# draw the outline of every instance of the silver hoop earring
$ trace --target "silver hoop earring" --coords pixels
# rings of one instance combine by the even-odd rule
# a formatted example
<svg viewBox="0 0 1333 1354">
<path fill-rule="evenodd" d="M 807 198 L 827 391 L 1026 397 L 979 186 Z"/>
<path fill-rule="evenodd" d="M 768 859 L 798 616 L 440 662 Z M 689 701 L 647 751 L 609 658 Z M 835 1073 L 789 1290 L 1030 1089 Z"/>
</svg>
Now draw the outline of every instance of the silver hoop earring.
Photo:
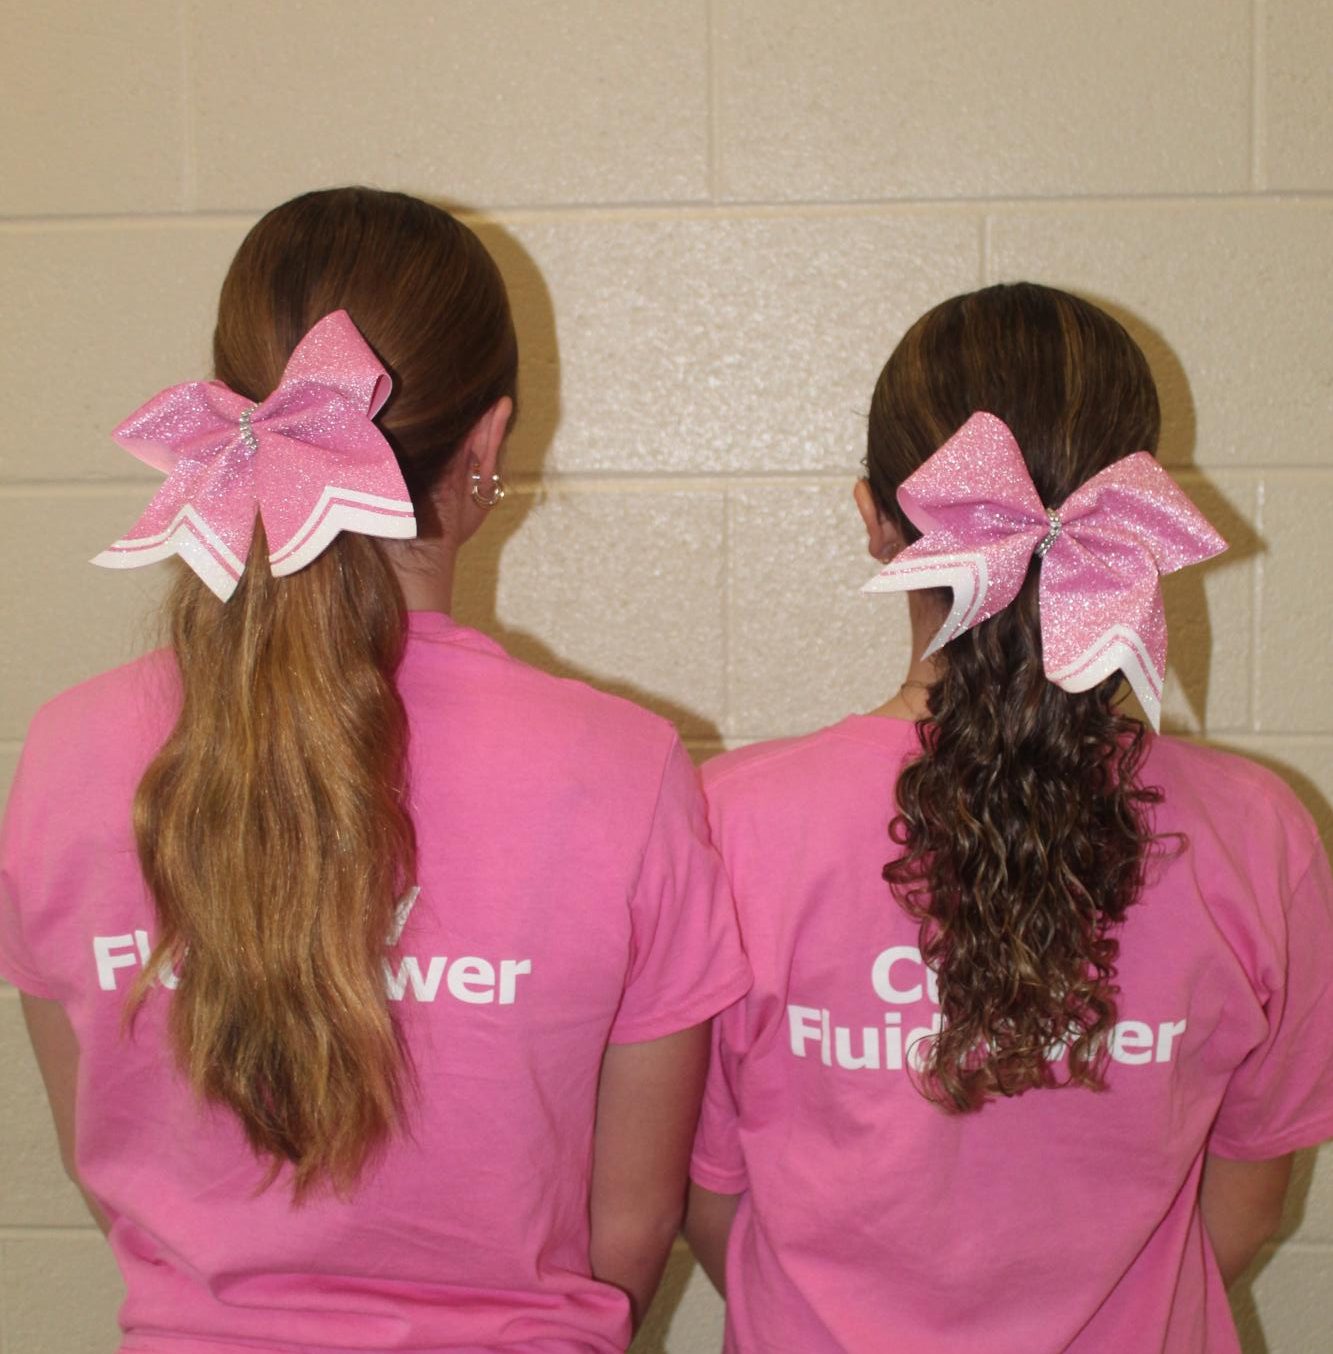
<svg viewBox="0 0 1333 1354">
<path fill-rule="evenodd" d="M 472 471 L 471 476 L 472 485 L 471 492 L 471 497 L 478 506 L 488 510 L 499 504 L 506 495 L 506 487 L 498 474 L 492 474 L 491 479 L 492 485 L 489 495 L 483 495 L 481 488 L 481 476 L 479 471 Z"/>
</svg>

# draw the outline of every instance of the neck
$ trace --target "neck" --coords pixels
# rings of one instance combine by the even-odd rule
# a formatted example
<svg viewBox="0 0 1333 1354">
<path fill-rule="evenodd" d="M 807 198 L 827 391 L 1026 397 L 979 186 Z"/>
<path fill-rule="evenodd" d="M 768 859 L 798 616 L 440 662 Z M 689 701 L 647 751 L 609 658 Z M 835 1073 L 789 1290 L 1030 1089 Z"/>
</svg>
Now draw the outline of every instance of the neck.
<svg viewBox="0 0 1333 1354">
<path fill-rule="evenodd" d="M 452 538 L 443 536 L 401 543 L 385 542 L 386 550 L 402 591 L 408 611 L 432 611 L 450 615 L 452 606 L 452 591 L 458 546 Z"/>
<path fill-rule="evenodd" d="M 870 713 L 881 716 L 915 721 L 929 717 L 927 698 L 929 687 L 940 677 L 940 665 L 936 657 L 925 658 L 923 653 L 943 622 L 944 614 L 932 595 L 919 592 L 908 593 L 909 615 L 911 624 L 912 650 L 908 668 L 899 691 Z"/>
</svg>

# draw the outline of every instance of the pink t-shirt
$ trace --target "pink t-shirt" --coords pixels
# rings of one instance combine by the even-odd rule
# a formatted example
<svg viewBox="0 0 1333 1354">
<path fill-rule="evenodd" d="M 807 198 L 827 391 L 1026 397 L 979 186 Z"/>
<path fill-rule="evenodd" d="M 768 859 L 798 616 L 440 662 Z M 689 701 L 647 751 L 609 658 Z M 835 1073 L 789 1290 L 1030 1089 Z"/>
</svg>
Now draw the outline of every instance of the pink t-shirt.
<svg viewBox="0 0 1333 1354">
<path fill-rule="evenodd" d="M 173 1070 L 163 1037 L 167 990 L 156 989 L 129 1039 L 119 1030 L 123 999 L 150 945 L 155 917 L 137 866 L 129 813 L 135 785 L 172 722 L 177 699 L 174 662 L 160 653 L 65 692 L 35 717 L 5 817 L 0 900 L 0 973 L 24 991 L 63 1002 L 80 1040 L 77 1124 L 78 1173 L 112 1219 L 111 1242 L 127 1283 L 124 1350 L 155 1354 L 360 1350 L 622 1351 L 629 1337 L 627 1298 L 589 1276 L 588 1191 L 598 1069 L 607 1043 L 650 1041 L 703 1021 L 744 993 L 750 980 L 694 771 L 670 726 L 633 705 L 513 661 L 491 641 L 434 613 L 414 613 L 400 684 L 411 722 L 411 795 L 419 843 L 419 891 L 386 958 L 386 983 L 420 1082 L 408 1134 L 398 1137 L 347 1204 L 324 1196 L 293 1210 L 285 1174 L 271 1190 L 230 1114 L 200 1106 Z"/>
<path fill-rule="evenodd" d="M 706 1189 L 742 1195 L 728 1253 L 728 1349 L 739 1354 L 1150 1354 L 1222 1354 L 1239 1349 L 1222 1284 L 1201 1224 L 1197 1197 L 1205 1151 L 1240 1159 L 1268 1159 L 1333 1136 L 1333 884 L 1311 820 L 1278 778 L 1243 759 L 1164 738 L 1153 739 L 1143 778 L 1165 790 L 1158 829 L 1188 834 L 1188 850 L 1156 874 L 1122 929 L 1118 1012 L 1107 1091 L 1043 1090 L 989 1104 L 977 1115 L 948 1115 L 921 1097 L 903 1063 L 939 1011 L 918 952 L 918 930 L 882 881 L 897 772 L 918 752 L 913 724 L 861 715 L 803 739 L 754 746 L 715 760 L 704 771 L 713 831 L 732 883 L 755 982 L 749 995 L 715 1022 L 715 1053 L 691 1174 Z"/>
</svg>

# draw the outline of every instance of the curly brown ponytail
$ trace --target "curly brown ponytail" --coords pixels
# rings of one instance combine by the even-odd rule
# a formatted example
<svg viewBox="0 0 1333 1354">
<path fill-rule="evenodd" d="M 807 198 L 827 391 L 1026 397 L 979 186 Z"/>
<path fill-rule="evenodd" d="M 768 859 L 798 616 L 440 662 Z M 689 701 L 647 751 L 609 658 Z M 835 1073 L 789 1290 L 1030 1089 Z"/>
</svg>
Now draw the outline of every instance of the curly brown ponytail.
<svg viewBox="0 0 1333 1354">
<path fill-rule="evenodd" d="M 942 1025 L 921 1058 L 922 1090 L 948 1110 L 975 1111 L 990 1097 L 1061 1085 L 1103 1086 L 1107 1041 L 1116 1020 L 1117 927 L 1139 893 L 1153 842 L 1147 811 L 1161 796 L 1137 781 L 1145 746 L 1143 726 L 1114 709 L 1118 677 L 1080 695 L 1057 689 L 1043 674 L 1037 602 L 1037 560 L 1012 606 L 951 642 L 940 654 L 940 675 L 929 691 L 930 719 L 921 722 L 922 755 L 901 774 L 890 837 L 904 849 L 883 871 L 902 904 L 921 924 L 921 955 L 937 973 Z M 868 473 L 879 506 L 909 541 L 919 535 L 897 506 L 896 487 L 977 409 L 995 413 L 1012 428 L 1043 501 L 1054 508 L 1101 468 L 1138 450 L 1155 450 L 1160 421 L 1155 387 L 1140 349 L 1116 321 L 1085 301 L 1032 283 L 993 287 L 945 302 L 917 321 L 891 356 L 877 384 L 870 417 Z"/>
</svg>

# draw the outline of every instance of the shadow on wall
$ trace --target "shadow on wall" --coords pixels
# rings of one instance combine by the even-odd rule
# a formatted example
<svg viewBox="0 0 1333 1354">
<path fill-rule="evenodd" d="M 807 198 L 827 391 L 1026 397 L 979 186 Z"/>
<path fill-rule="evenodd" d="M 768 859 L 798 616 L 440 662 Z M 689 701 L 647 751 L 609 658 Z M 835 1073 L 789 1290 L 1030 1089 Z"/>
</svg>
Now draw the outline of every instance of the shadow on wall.
<svg viewBox="0 0 1333 1354">
<path fill-rule="evenodd" d="M 1205 728 L 1214 633 L 1205 595 L 1205 584 L 1214 571 L 1230 569 L 1262 552 L 1265 547 L 1253 527 L 1194 465 L 1196 421 L 1194 401 L 1183 366 L 1163 336 L 1139 316 L 1102 297 L 1083 292 L 1084 297 L 1117 319 L 1137 342 L 1147 358 L 1158 389 L 1163 419 L 1158 458 L 1176 475 L 1185 475 L 1188 494 L 1230 545 L 1228 551 L 1212 560 L 1162 578 L 1162 588 L 1171 627 L 1169 663 L 1183 692 L 1197 728 Z M 1167 732 L 1190 731 L 1168 716 L 1164 723 Z M 1235 618 L 1226 618 L 1222 624 L 1236 624 Z M 1251 636 L 1244 636 L 1247 650 Z"/>
<path fill-rule="evenodd" d="M 1231 546 L 1225 554 L 1197 568 L 1188 569 L 1161 580 L 1172 627 L 1170 660 L 1198 726 L 1205 729 L 1209 673 L 1213 647 L 1213 626 L 1206 607 L 1205 582 L 1213 572 L 1254 557 L 1266 548 L 1256 531 L 1194 465 L 1196 431 L 1195 406 L 1182 364 L 1161 334 L 1136 315 L 1105 299 L 1084 293 L 1089 299 L 1119 320 L 1144 350 L 1158 387 L 1163 417 L 1159 457 L 1175 474 L 1185 472 L 1189 494 Z M 1231 1304 L 1245 1354 L 1271 1354 L 1252 1288 L 1279 1246 L 1295 1232 L 1302 1222 L 1315 1171 L 1316 1149 L 1297 1154 L 1280 1233 L 1230 1291 Z M 1288 783 L 1314 817 L 1325 844 L 1333 848 L 1333 807 L 1315 784 L 1300 771 L 1250 748 L 1226 749 L 1226 743 L 1209 738 L 1210 745 L 1237 752 L 1268 767 Z M 1167 719 L 1167 731 L 1186 732 Z M 1243 647 L 1248 652 L 1254 640 L 1246 635 Z"/>
<path fill-rule="evenodd" d="M 1244 1354 L 1273 1354 L 1265 1336 L 1252 1286 L 1266 1268 L 1278 1247 L 1295 1233 L 1303 1222 L 1315 1174 L 1318 1149 L 1312 1148 L 1297 1154 L 1278 1235 L 1262 1252 L 1231 1292 L 1231 1305 L 1241 1336 Z M 1333 805 L 1316 784 L 1305 774 L 1274 758 L 1250 748 L 1228 748 L 1224 741 L 1209 740 L 1213 746 L 1239 753 L 1271 770 L 1289 785 L 1313 817 L 1326 848 L 1333 852 Z"/>
<path fill-rule="evenodd" d="M 1252 1286 L 1268 1266 L 1277 1249 L 1294 1234 L 1303 1222 L 1315 1174 L 1318 1149 L 1313 1148 L 1297 1153 L 1278 1236 L 1263 1251 L 1230 1292 L 1231 1305 L 1241 1337 L 1243 1354 L 1274 1354 L 1266 1337 Z M 1326 848 L 1333 851 L 1333 804 L 1308 776 L 1284 763 L 1251 748 L 1228 748 L 1224 741 L 1209 740 L 1212 746 L 1238 753 L 1270 769 L 1289 785 L 1313 817 Z"/>
<path fill-rule="evenodd" d="M 1265 1335 L 1252 1286 L 1269 1264 L 1278 1247 L 1301 1225 L 1315 1173 L 1318 1149 L 1311 1148 L 1297 1154 L 1280 1230 L 1276 1239 L 1267 1245 L 1230 1292 L 1230 1303 L 1239 1333 L 1243 1354 L 1275 1354 Z"/>
<path fill-rule="evenodd" d="M 660 1287 L 629 1350 L 629 1354 L 672 1354 L 672 1349 L 716 1350 L 722 1347 L 721 1299 L 707 1286 L 715 1301 L 692 1313 L 695 1318 L 691 1330 L 671 1330 L 685 1300 L 685 1292 L 698 1271 L 694 1256 L 682 1242 L 671 1253 Z"/>
<path fill-rule="evenodd" d="M 510 297 L 520 349 L 518 414 L 505 452 L 509 476 L 538 481 L 560 421 L 560 360 L 552 299 L 540 271 L 522 244 L 498 223 L 449 203 L 438 203 L 464 218 L 481 238 L 503 274 Z M 513 493 L 463 551 L 455 588 L 455 618 L 494 637 L 512 656 L 557 676 L 578 680 L 641 705 L 672 722 L 697 742 L 720 742 L 718 727 L 694 710 L 617 677 L 585 670 L 553 650 L 545 639 L 506 624 L 497 613 L 497 594 L 503 553 L 530 513 L 540 510 L 545 496 L 539 485 L 533 492 Z M 610 568 L 605 559 L 566 560 L 553 561 L 552 572 L 588 570 L 588 604 L 595 605 Z M 549 616 L 549 635 L 559 637 L 559 616 Z"/>
</svg>

